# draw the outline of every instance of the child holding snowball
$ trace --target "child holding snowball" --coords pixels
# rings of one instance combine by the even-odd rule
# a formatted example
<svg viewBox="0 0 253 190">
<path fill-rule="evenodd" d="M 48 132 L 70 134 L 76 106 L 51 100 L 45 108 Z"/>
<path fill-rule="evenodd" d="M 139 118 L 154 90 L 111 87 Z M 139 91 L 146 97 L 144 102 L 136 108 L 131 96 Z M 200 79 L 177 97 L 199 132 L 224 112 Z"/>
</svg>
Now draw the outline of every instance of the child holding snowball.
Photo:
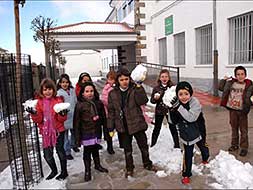
<svg viewBox="0 0 253 190">
<path fill-rule="evenodd" d="M 163 99 L 164 94 L 167 89 L 172 87 L 173 85 L 172 80 L 171 82 L 169 71 L 166 69 L 162 69 L 159 74 L 159 77 L 157 82 L 157 86 L 154 87 L 151 96 L 151 103 L 156 104 L 155 113 L 155 126 L 153 130 L 151 142 L 151 147 L 155 145 L 159 136 L 162 124 L 164 117 L 166 117 L 173 140 L 174 144 L 174 148 L 180 148 L 179 143 L 178 134 L 177 130 L 175 126 L 172 122 L 169 122 L 168 115 L 169 113 L 168 106 L 164 104 Z"/>
<path fill-rule="evenodd" d="M 248 152 L 248 145 L 249 147 L 248 138 L 248 114 L 250 110 L 250 107 L 252 103 L 250 99 L 252 95 L 253 88 L 252 81 L 246 78 L 247 74 L 246 69 L 242 66 L 237 66 L 234 70 L 234 74 L 235 78 L 229 78 L 225 76 L 220 82 L 219 86 L 219 90 L 223 91 L 221 105 L 222 106 L 226 107 L 229 111 L 230 120 L 230 124 L 232 129 L 232 136 L 231 145 L 227 151 L 235 151 L 239 149 L 239 144 L 241 150 L 239 156 L 246 156 Z M 239 142 L 239 129 L 240 131 L 240 145 Z"/>
<path fill-rule="evenodd" d="M 75 92 L 73 87 L 72 86 L 69 76 L 66 74 L 62 74 L 59 79 L 57 86 L 58 91 L 57 92 L 57 96 L 61 96 L 64 98 L 64 102 L 66 102 L 70 104 L 70 106 L 69 111 L 67 115 L 67 119 L 64 123 L 65 131 L 64 148 L 66 153 L 66 158 L 69 160 L 73 160 L 73 156 L 71 154 L 71 150 L 72 148 L 75 152 L 79 152 L 80 151 L 75 145 L 74 133 L 73 128 L 73 120 L 74 110 L 77 100 Z"/>
<path fill-rule="evenodd" d="M 42 142 L 44 157 L 50 168 L 51 172 L 45 180 L 50 180 L 56 176 L 58 172 L 54 157 L 54 147 L 56 147 L 56 151 L 58 155 L 60 161 L 61 169 L 61 173 L 55 178 L 58 180 L 64 180 L 68 176 L 67 167 L 67 162 L 64 147 L 64 135 L 65 133 L 64 122 L 67 118 L 67 109 L 63 110 L 58 113 L 54 112 L 54 106 L 58 104 L 63 102 L 62 98 L 56 96 L 57 92 L 55 83 L 50 79 L 45 78 L 40 85 L 39 98 L 35 110 L 29 106 L 26 111 L 30 113 L 32 118 L 34 122 L 38 124 L 39 130 L 42 136 L 43 144 Z"/>
<path fill-rule="evenodd" d="M 179 130 L 180 138 L 184 145 L 183 169 L 182 174 L 183 178 L 182 179 L 182 184 L 189 184 L 191 175 L 192 163 L 194 144 L 197 144 L 201 152 L 202 158 L 202 163 L 207 165 L 209 156 L 209 150 L 208 146 L 206 142 L 206 133 L 205 120 L 203 116 L 202 109 L 200 102 L 194 97 L 192 97 L 193 91 L 192 87 L 187 81 L 182 81 L 177 84 L 176 89 L 176 97 L 171 101 L 172 107 L 170 108 L 172 113 L 171 117 L 172 121 L 176 124 Z"/>
</svg>

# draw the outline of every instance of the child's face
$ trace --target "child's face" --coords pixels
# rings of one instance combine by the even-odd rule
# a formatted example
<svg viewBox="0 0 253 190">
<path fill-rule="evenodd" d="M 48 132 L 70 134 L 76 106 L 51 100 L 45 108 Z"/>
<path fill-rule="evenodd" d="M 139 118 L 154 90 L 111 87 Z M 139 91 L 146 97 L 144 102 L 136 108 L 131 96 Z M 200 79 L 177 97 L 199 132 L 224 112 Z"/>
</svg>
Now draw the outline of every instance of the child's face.
<svg viewBox="0 0 253 190">
<path fill-rule="evenodd" d="M 237 82 L 243 83 L 246 77 L 244 70 L 237 70 L 236 73 L 236 79 L 239 81 Z"/>
<path fill-rule="evenodd" d="M 111 78 L 108 78 L 107 81 L 107 83 L 111 85 L 112 86 L 115 82 L 115 80 Z"/>
<path fill-rule="evenodd" d="M 178 91 L 178 97 L 179 101 L 183 104 L 185 104 L 189 101 L 191 97 L 190 94 L 187 90 L 183 89 L 182 89 Z"/>
<path fill-rule="evenodd" d="M 83 97 L 89 100 L 92 100 L 94 97 L 94 88 L 91 86 L 86 86 L 82 95 L 83 95 Z"/>
<path fill-rule="evenodd" d="M 69 87 L 69 83 L 67 79 L 63 78 L 62 79 L 61 83 L 59 83 L 61 87 L 63 90 L 67 90 Z"/>
<path fill-rule="evenodd" d="M 122 75 L 118 78 L 118 80 L 119 84 L 122 89 L 127 89 L 129 85 L 130 79 L 130 77 Z"/>
<path fill-rule="evenodd" d="M 90 81 L 90 78 L 87 76 L 85 76 L 83 77 L 81 82 L 84 83 Z"/>
<path fill-rule="evenodd" d="M 49 88 L 43 87 L 42 93 L 45 98 L 51 98 L 52 97 L 54 92 L 52 88 Z"/>
<path fill-rule="evenodd" d="M 167 84 L 168 80 L 169 82 L 169 77 L 168 73 L 162 73 L 160 76 L 160 80 L 162 83 L 163 84 Z"/>
</svg>

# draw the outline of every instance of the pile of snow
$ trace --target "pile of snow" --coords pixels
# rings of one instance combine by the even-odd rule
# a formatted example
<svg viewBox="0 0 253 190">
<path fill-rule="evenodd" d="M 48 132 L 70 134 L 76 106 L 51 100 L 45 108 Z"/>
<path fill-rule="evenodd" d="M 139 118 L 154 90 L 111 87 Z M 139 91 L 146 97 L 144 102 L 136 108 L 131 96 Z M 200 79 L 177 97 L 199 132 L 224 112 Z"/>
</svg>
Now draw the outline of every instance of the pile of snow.
<svg viewBox="0 0 253 190">
<path fill-rule="evenodd" d="M 251 164 L 247 163 L 245 163 L 245 164 L 240 161 L 236 160 L 236 158 L 232 155 L 227 152 L 221 150 L 217 156 L 216 155 L 215 159 L 211 160 L 209 165 L 211 174 L 216 180 L 219 183 L 215 183 L 211 184 L 214 188 L 237 189 L 253 189 L 253 168 Z"/>
<path fill-rule="evenodd" d="M 38 100 L 26 100 L 23 104 L 25 111 L 27 107 L 28 108 L 34 108 L 34 110 L 37 104 Z"/>
<path fill-rule="evenodd" d="M 163 103 L 169 107 L 172 107 L 171 101 L 176 97 L 176 86 L 173 86 L 169 88 L 165 91 L 163 98 Z"/>
<path fill-rule="evenodd" d="M 0 122 L 0 133 L 4 131 L 5 129 L 4 124 L 4 120 L 3 120 L 1 121 Z"/>
<path fill-rule="evenodd" d="M 59 113 L 60 111 L 68 109 L 70 107 L 70 103 L 57 103 L 59 104 L 55 104 L 53 108 L 56 113 Z"/>
<path fill-rule="evenodd" d="M 146 78 L 147 72 L 147 68 L 140 64 L 138 65 L 134 68 L 134 69 L 131 74 L 131 78 L 136 82 L 143 82 Z"/>
</svg>

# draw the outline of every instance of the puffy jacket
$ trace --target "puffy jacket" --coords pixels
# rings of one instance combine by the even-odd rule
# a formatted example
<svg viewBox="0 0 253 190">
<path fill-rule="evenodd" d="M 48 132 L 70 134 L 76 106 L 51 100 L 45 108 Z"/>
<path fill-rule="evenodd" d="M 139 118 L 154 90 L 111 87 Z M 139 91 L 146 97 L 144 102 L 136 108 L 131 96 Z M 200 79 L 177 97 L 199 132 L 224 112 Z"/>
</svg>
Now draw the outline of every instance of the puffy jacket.
<svg viewBox="0 0 253 190">
<path fill-rule="evenodd" d="M 67 119 L 64 123 L 65 130 L 66 129 L 72 129 L 73 127 L 73 119 L 74 111 L 77 100 L 75 92 L 73 88 L 70 88 L 69 91 L 69 95 L 68 93 L 65 89 L 64 91 L 62 88 L 57 91 L 57 96 L 62 96 L 64 98 L 64 102 L 70 103 L 70 106 L 69 111 L 67 115 Z"/>
<path fill-rule="evenodd" d="M 108 111 L 107 126 L 110 132 L 111 131 L 112 131 L 115 127 L 118 132 L 122 133 L 126 132 L 125 126 L 124 125 L 122 113 L 124 113 L 125 118 L 128 131 L 130 135 L 140 131 L 148 129 L 147 128 L 147 124 L 145 121 L 141 107 L 141 106 L 147 104 L 148 100 L 146 93 L 143 87 L 138 87 L 134 84 L 131 83 L 129 89 L 128 89 L 125 103 L 125 107 L 121 110 L 122 105 L 121 104 L 121 93 L 120 88 L 116 87 L 109 93 L 108 104 Z"/>
<path fill-rule="evenodd" d="M 150 102 L 154 104 L 156 104 L 155 110 L 155 114 L 160 115 L 166 115 L 168 113 L 168 109 L 166 105 L 163 102 L 163 98 L 165 91 L 173 85 L 174 84 L 170 83 L 165 87 L 164 87 L 161 85 L 160 84 L 154 87 L 151 95 L 151 99 Z M 156 93 L 160 93 L 160 97 L 157 101 L 154 97 L 154 96 Z"/>
<path fill-rule="evenodd" d="M 234 82 L 237 82 L 237 79 L 233 78 L 230 80 L 226 80 L 222 79 L 219 84 L 219 90 L 222 91 L 223 91 L 221 102 L 221 104 L 220 105 L 227 108 L 227 103 L 231 89 L 232 86 Z M 253 85 L 251 80 L 247 79 L 245 79 L 245 84 L 246 82 L 245 88 L 243 94 L 243 105 L 242 112 L 246 113 L 247 114 L 249 113 L 251 104 L 250 97 L 252 96 L 253 90 Z"/>
<path fill-rule="evenodd" d="M 110 91 L 114 89 L 113 88 L 108 82 L 104 87 L 102 91 L 101 97 L 101 101 L 103 102 L 106 113 L 107 116 L 108 114 L 108 96 Z"/>
<path fill-rule="evenodd" d="M 66 121 L 68 115 L 62 116 L 61 115 L 56 113 L 53 108 L 55 104 L 64 102 L 63 101 L 63 98 L 59 97 L 55 97 L 51 99 L 50 104 L 50 108 L 54 124 L 54 128 L 58 131 L 56 132 L 61 132 L 65 131 L 64 125 L 64 121 Z M 35 114 L 31 114 L 31 116 L 34 122 L 37 123 L 40 130 L 40 134 L 42 134 L 43 124 L 44 124 L 43 109 L 43 98 L 39 98 L 37 103 L 36 108 L 37 113 Z"/>
</svg>

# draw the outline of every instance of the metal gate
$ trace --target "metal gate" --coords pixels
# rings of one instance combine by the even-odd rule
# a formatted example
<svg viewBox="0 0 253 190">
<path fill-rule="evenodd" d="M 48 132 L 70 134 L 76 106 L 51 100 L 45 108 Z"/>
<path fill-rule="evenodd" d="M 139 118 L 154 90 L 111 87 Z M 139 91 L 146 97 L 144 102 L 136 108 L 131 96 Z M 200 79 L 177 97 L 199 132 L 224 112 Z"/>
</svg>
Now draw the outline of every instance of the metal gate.
<svg viewBox="0 0 253 190">
<path fill-rule="evenodd" d="M 40 146 L 37 128 L 30 118 L 30 115 L 25 115 L 24 111 L 22 117 L 18 113 L 18 107 L 17 100 L 23 103 L 28 99 L 33 98 L 33 86 L 31 61 L 29 55 L 21 55 L 21 90 L 20 97 L 17 98 L 16 60 L 17 58 L 15 54 L 0 54 L 0 92 L 1 102 L 0 100 L 1 117 L 4 121 L 7 144 L 8 148 L 9 160 L 13 181 L 13 187 L 16 189 L 27 189 L 35 183 L 38 183 L 43 176 L 41 159 Z M 20 122 L 20 120 L 23 116 L 23 123 Z"/>
</svg>

